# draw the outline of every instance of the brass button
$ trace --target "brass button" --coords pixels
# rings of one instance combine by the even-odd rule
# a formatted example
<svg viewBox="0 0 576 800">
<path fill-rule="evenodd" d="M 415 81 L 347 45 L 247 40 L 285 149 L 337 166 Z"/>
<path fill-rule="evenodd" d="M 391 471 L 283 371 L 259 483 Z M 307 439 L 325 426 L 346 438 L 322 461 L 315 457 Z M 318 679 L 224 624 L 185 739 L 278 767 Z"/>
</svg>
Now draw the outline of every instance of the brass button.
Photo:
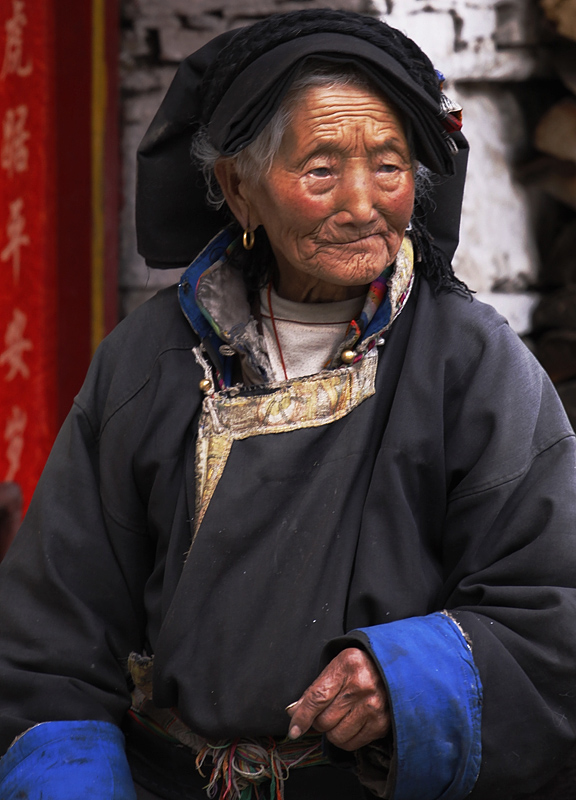
<svg viewBox="0 0 576 800">
<path fill-rule="evenodd" d="M 341 359 L 344 364 L 351 364 L 354 360 L 357 354 L 352 350 L 344 350 L 341 355 Z"/>
<path fill-rule="evenodd" d="M 212 383 L 209 379 L 205 378 L 202 378 L 199 383 L 199 387 L 202 392 L 207 393 L 212 389 Z"/>
</svg>

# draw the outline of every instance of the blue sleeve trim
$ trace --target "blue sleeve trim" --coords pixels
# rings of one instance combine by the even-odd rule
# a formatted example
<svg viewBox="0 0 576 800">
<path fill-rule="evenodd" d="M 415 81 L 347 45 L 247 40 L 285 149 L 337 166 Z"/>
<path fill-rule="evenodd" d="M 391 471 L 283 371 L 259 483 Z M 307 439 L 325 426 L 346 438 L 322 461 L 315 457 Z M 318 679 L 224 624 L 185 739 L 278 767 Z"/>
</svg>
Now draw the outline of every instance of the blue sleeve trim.
<svg viewBox="0 0 576 800">
<path fill-rule="evenodd" d="M 445 614 L 436 613 L 423 617 L 416 617 L 361 629 L 351 634 L 363 634 L 361 639 L 380 666 L 386 685 L 393 719 L 396 769 L 394 800 L 461 800 L 470 793 L 477 779 L 481 762 L 481 718 L 482 686 L 470 649 L 459 627 Z"/>
<path fill-rule="evenodd" d="M 4 800 L 17 800 L 24 797 L 29 800 L 137 800 L 124 748 L 124 737 L 119 728 L 111 723 L 95 721 L 54 721 L 40 724 L 30 729 L 13 744 L 0 762 L 0 797 Z"/>
</svg>

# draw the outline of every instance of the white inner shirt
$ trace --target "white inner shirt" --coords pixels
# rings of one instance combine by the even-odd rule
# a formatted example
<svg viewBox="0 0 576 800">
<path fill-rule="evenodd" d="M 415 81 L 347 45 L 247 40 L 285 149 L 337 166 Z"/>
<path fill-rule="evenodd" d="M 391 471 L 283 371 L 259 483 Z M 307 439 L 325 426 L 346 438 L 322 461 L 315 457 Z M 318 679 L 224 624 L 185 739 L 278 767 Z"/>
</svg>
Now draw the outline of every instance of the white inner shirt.
<svg viewBox="0 0 576 800">
<path fill-rule="evenodd" d="M 300 377 L 313 374 L 323 369 L 332 358 L 338 346 L 345 337 L 350 322 L 361 314 L 365 301 L 364 296 L 344 301 L 328 303 L 300 303 L 288 300 L 279 296 L 272 286 L 270 292 L 272 310 L 278 337 L 277 341 L 268 304 L 268 287 L 264 287 L 260 292 L 262 324 L 265 341 L 276 381 L 280 381 L 285 379 L 281 356 L 283 356 L 288 378 Z"/>
</svg>

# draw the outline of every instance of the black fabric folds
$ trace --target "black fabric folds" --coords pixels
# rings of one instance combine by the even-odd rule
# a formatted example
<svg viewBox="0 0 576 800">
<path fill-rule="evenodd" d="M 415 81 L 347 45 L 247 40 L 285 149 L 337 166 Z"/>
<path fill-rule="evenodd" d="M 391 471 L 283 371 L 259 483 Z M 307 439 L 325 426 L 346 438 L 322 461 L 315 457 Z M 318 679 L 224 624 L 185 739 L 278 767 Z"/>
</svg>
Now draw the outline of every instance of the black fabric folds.
<svg viewBox="0 0 576 800">
<path fill-rule="evenodd" d="M 309 58 L 321 56 L 323 60 L 339 64 L 351 63 L 361 68 L 393 103 L 411 120 L 414 130 L 417 158 L 435 173 L 443 175 L 453 174 L 454 169 L 451 150 L 447 142 L 447 135 L 442 127 L 439 108 L 427 92 L 417 84 L 390 54 L 370 43 L 356 37 L 335 33 L 318 33 L 283 43 L 253 61 L 231 84 L 207 123 L 211 141 L 223 155 L 235 155 L 257 137 L 273 116 L 290 86 L 298 67 Z"/>
<path fill-rule="evenodd" d="M 170 86 L 137 151 L 136 226 L 138 251 L 145 259 L 148 266 L 165 269 L 187 266 L 211 239 L 227 222 L 226 214 L 209 207 L 206 202 L 206 186 L 202 175 L 193 162 L 190 153 L 191 141 L 200 124 L 200 83 L 206 68 L 235 33 L 231 31 L 222 34 L 182 61 Z"/>
</svg>

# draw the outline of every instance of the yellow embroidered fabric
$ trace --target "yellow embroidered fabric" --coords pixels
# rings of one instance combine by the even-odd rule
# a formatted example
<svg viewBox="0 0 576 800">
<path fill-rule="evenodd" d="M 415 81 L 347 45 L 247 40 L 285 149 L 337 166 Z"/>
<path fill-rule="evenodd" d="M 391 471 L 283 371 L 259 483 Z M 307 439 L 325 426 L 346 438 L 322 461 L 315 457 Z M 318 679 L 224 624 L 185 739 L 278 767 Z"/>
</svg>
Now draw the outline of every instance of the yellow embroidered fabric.
<svg viewBox="0 0 576 800">
<path fill-rule="evenodd" d="M 394 273 L 388 283 L 388 289 L 392 312 L 391 318 L 387 328 L 391 325 L 396 316 L 402 308 L 405 302 L 407 296 L 412 288 L 413 276 L 414 251 L 412 242 L 407 235 L 403 240 L 401 247 L 396 257 L 395 268 Z"/>
<path fill-rule="evenodd" d="M 267 394 L 231 396 L 223 391 L 204 398 L 199 424 L 196 451 L 195 475 L 196 479 L 195 537 L 225 467 L 233 442 L 258 435 L 287 432 L 299 429 L 329 424 L 345 416 L 374 393 L 378 357 L 376 348 L 355 364 L 335 370 L 321 372 L 314 375 L 269 385 Z"/>
</svg>

